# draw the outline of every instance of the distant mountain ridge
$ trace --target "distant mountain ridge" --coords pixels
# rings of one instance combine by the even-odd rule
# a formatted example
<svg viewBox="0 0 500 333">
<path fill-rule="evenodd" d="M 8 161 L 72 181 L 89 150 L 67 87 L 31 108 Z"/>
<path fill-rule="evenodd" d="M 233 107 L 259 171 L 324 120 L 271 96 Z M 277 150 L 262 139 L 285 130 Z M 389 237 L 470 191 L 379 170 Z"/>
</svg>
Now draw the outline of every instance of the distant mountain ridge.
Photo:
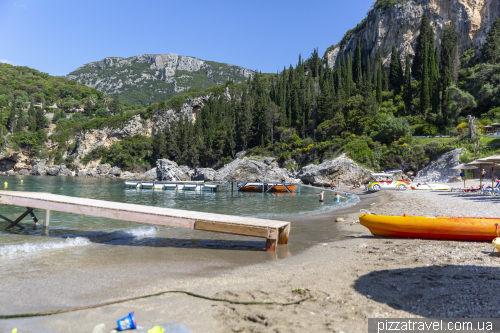
<svg viewBox="0 0 500 333">
<path fill-rule="evenodd" d="M 234 65 L 202 60 L 188 56 L 181 56 L 175 53 L 158 55 L 145 54 L 128 58 L 114 57 L 107 57 L 102 60 L 86 64 L 65 76 L 67 78 L 99 90 L 114 97 L 120 95 L 121 101 L 135 104 L 148 105 L 152 103 L 167 100 L 176 95 L 183 93 L 192 88 L 202 91 L 212 86 L 222 84 L 228 81 L 241 82 L 254 76 L 254 71 Z"/>
</svg>

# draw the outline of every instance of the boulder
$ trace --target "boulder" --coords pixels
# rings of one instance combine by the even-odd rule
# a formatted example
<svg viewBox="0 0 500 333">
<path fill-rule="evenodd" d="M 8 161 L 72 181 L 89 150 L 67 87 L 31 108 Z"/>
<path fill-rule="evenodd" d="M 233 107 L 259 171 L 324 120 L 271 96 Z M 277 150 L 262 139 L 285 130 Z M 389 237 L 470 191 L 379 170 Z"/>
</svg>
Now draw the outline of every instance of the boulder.
<svg viewBox="0 0 500 333">
<path fill-rule="evenodd" d="M 252 160 L 247 158 L 237 159 L 216 172 L 215 180 L 222 181 L 226 180 L 237 181 L 249 181 L 280 182 L 284 180 L 288 182 L 294 182 L 293 173 L 287 169 L 280 168 L 272 162 L 268 165 L 260 161 Z"/>
<path fill-rule="evenodd" d="M 273 157 L 270 157 L 266 158 L 262 160 L 265 164 L 270 165 L 275 161 L 275 158 Z"/>
<path fill-rule="evenodd" d="M 18 175 L 28 175 L 31 173 L 26 169 L 22 169 L 18 171 Z"/>
<path fill-rule="evenodd" d="M 134 173 L 128 172 L 130 171 L 125 171 L 122 175 L 121 173 L 121 178 L 134 179 L 137 175 Z"/>
<path fill-rule="evenodd" d="M 157 178 L 157 168 L 153 168 L 151 169 L 138 177 L 138 178 L 143 179 L 145 179 L 152 180 Z"/>
<path fill-rule="evenodd" d="M 13 170 L 8 170 L 6 173 L 6 175 L 10 175 L 8 176 L 14 175 L 18 175 L 16 174 L 18 173 Z"/>
<path fill-rule="evenodd" d="M 34 165 L 32 167 L 30 173 L 31 175 L 44 176 L 47 174 L 46 171 L 46 167 L 47 159 L 43 159 L 41 160 L 36 160 Z"/>
<path fill-rule="evenodd" d="M 118 177 L 122 174 L 122 172 L 120 168 L 116 167 L 112 167 L 109 171 L 108 173 L 111 175 Z"/>
<path fill-rule="evenodd" d="M 189 180 L 192 178 L 186 174 L 176 163 L 167 159 L 158 159 L 156 162 L 156 166 L 155 170 L 157 171 L 157 175 L 154 177 L 160 180 L 166 180 L 170 181 L 175 180 Z"/>
<path fill-rule="evenodd" d="M 98 173 L 95 169 L 90 168 L 92 169 L 82 170 L 78 171 L 77 176 L 80 177 L 95 177 L 99 174 Z"/>
<path fill-rule="evenodd" d="M 237 152 L 235 155 L 236 160 L 237 159 L 241 159 L 245 156 L 246 152 L 247 151 L 239 151 L 241 152 Z"/>
<path fill-rule="evenodd" d="M 59 174 L 60 168 L 59 166 L 55 166 L 51 168 L 47 168 L 46 171 L 47 175 L 50 176 L 57 176 Z"/>
<path fill-rule="evenodd" d="M 107 163 L 103 164 L 100 164 L 97 168 L 97 172 L 102 175 L 104 175 L 108 174 L 111 169 L 111 165 Z"/>
<path fill-rule="evenodd" d="M 210 168 L 195 168 L 193 176 L 192 174 L 191 180 L 202 181 L 214 181 L 217 173 L 214 169 Z"/>
<path fill-rule="evenodd" d="M 64 165 L 63 164 L 59 166 L 59 169 L 58 176 L 67 176 L 71 177 L 75 174 Z"/>
<path fill-rule="evenodd" d="M 435 160 L 430 162 L 426 167 L 419 171 L 413 181 L 416 182 L 438 182 L 443 183 L 459 181 L 461 180 L 460 175 L 461 170 L 450 169 L 460 164 L 459 158 L 463 151 L 463 147 L 458 149 L 455 149 L 440 156 Z"/>
<path fill-rule="evenodd" d="M 193 169 L 186 165 L 182 165 L 178 167 L 182 172 L 183 173 L 188 176 L 187 177 L 186 180 L 191 180 L 195 172 L 194 169 Z"/>
<path fill-rule="evenodd" d="M 356 183 L 367 183 L 372 180 L 372 171 L 363 168 L 358 165 L 351 159 L 347 158 L 345 154 L 342 154 L 341 156 L 332 160 L 324 162 L 319 165 L 308 165 L 301 169 L 297 175 L 305 184 L 324 185 L 326 186 L 330 184 L 332 180 L 339 180 L 345 183 L 351 184 Z"/>
</svg>

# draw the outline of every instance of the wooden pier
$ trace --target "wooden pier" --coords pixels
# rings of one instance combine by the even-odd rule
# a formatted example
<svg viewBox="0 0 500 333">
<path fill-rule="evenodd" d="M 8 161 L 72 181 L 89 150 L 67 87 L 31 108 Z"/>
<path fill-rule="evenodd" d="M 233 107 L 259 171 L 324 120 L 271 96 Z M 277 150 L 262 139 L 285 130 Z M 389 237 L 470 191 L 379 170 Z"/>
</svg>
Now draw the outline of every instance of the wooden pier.
<svg viewBox="0 0 500 333">
<path fill-rule="evenodd" d="M 287 244 L 290 230 L 290 222 L 270 220 L 182 210 L 132 204 L 66 196 L 39 192 L 5 191 L 0 191 L 0 204 L 26 207 L 27 211 L 14 221 L 0 215 L 4 219 L 11 223 L 6 229 L 10 229 L 16 225 L 26 216 L 33 213 L 33 209 L 37 208 L 45 210 L 43 224 L 44 228 L 48 228 L 50 221 L 50 211 L 55 211 L 143 223 L 191 229 L 265 238 L 266 242 L 265 251 L 275 251 L 277 244 Z"/>
</svg>

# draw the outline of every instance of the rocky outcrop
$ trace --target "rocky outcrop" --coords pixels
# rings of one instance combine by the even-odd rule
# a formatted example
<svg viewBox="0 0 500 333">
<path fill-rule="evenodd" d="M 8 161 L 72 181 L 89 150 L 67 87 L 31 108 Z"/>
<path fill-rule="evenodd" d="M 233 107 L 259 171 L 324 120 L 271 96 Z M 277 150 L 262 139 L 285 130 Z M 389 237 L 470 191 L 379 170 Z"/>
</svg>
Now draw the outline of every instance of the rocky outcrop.
<svg viewBox="0 0 500 333">
<path fill-rule="evenodd" d="M 215 180 L 245 181 L 278 182 L 284 181 L 289 182 L 295 182 L 293 173 L 287 169 L 281 168 L 280 169 L 276 163 L 270 163 L 270 165 L 258 160 L 253 160 L 246 158 L 241 159 L 237 159 L 217 171 L 215 176 Z"/>
<path fill-rule="evenodd" d="M 57 165 L 46 169 L 46 174 L 49 176 L 67 176 L 71 177 L 75 175 L 72 171 L 67 168 L 66 165 L 62 164 L 61 165 Z"/>
<path fill-rule="evenodd" d="M 111 169 L 111 165 L 107 163 L 103 164 L 101 164 L 97 167 L 97 171 L 100 175 L 104 175 L 108 174 Z"/>
<path fill-rule="evenodd" d="M 302 181 L 307 184 L 329 186 L 332 180 L 336 181 L 339 180 L 344 183 L 348 184 L 361 183 L 367 183 L 372 180 L 372 171 L 363 168 L 358 165 L 351 159 L 347 158 L 345 154 L 343 154 L 339 157 L 325 162 L 319 165 L 308 165 L 301 169 L 297 175 Z"/>
<path fill-rule="evenodd" d="M 459 158 L 463 151 L 463 147 L 446 153 L 442 155 L 435 160 L 431 162 L 423 169 L 419 171 L 413 181 L 416 182 L 437 182 L 444 183 L 451 182 L 460 181 L 461 179 L 459 175 L 461 171 L 460 170 L 450 169 L 460 164 Z"/>
<path fill-rule="evenodd" d="M 192 180 L 201 181 L 214 181 L 218 172 L 211 168 L 196 168 L 192 177 Z"/>
<path fill-rule="evenodd" d="M 34 165 L 31 168 L 31 172 L 30 170 L 31 175 L 42 176 L 43 176 L 47 175 L 46 168 L 47 170 L 47 166 L 46 165 L 48 161 L 47 159 L 41 159 L 36 160 Z"/>
<path fill-rule="evenodd" d="M 65 77 L 67 78 L 97 89 L 111 95 L 120 94 L 122 100 L 126 100 L 129 95 L 134 97 L 136 102 L 144 104 L 166 100 L 173 96 L 186 91 L 192 86 L 202 91 L 211 86 L 222 84 L 230 80 L 241 83 L 254 75 L 253 71 L 233 65 L 206 61 L 192 57 L 171 53 L 161 55 L 154 55 L 146 54 L 129 58 L 110 57 L 99 61 L 86 64 L 80 67 Z M 150 96 L 158 98 L 158 100 L 150 100 Z"/>
<path fill-rule="evenodd" d="M 436 41 L 440 41 L 446 24 L 453 24 L 459 35 L 460 48 L 462 52 L 470 48 L 479 49 L 483 44 L 495 18 L 500 15 L 500 0 L 410 0 L 388 9 L 382 10 L 373 9 L 369 11 L 365 25 L 351 36 L 343 47 L 346 52 L 354 52 L 358 38 L 361 38 L 362 47 L 367 51 L 371 58 L 373 67 L 377 51 L 381 52 L 384 67 L 389 67 L 392 45 L 396 43 L 401 61 L 405 59 L 407 54 L 413 57 L 422 15 L 425 11 L 429 16 L 431 24 L 434 28 Z M 341 45 L 338 45 L 325 54 L 324 61 L 331 67 L 336 67 L 340 58 Z"/>
<path fill-rule="evenodd" d="M 156 162 L 156 167 L 155 169 L 157 173 L 155 177 L 159 180 L 166 180 L 170 181 L 181 180 L 191 180 L 191 177 L 185 173 L 183 169 L 179 167 L 176 163 L 167 159 L 158 159 Z"/>
</svg>

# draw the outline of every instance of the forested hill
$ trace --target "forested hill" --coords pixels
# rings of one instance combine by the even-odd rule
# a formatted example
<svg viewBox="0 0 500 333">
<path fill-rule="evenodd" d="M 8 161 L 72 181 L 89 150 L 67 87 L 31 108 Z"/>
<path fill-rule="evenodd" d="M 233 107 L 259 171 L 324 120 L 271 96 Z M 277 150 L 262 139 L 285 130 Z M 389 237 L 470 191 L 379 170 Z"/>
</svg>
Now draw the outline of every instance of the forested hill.
<svg viewBox="0 0 500 333">
<path fill-rule="evenodd" d="M 181 56 L 174 53 L 160 55 L 152 55 L 146 54 L 129 58 L 109 57 L 102 60 L 84 65 L 69 74 L 67 78 L 97 89 L 113 97 L 120 95 L 121 101 L 147 106 L 155 102 L 160 102 L 177 95 L 186 93 L 190 89 L 201 91 L 213 86 L 225 83 L 227 81 L 241 82 L 253 76 L 255 72 L 238 66 L 210 61 L 201 60 L 193 57 Z"/>
</svg>

